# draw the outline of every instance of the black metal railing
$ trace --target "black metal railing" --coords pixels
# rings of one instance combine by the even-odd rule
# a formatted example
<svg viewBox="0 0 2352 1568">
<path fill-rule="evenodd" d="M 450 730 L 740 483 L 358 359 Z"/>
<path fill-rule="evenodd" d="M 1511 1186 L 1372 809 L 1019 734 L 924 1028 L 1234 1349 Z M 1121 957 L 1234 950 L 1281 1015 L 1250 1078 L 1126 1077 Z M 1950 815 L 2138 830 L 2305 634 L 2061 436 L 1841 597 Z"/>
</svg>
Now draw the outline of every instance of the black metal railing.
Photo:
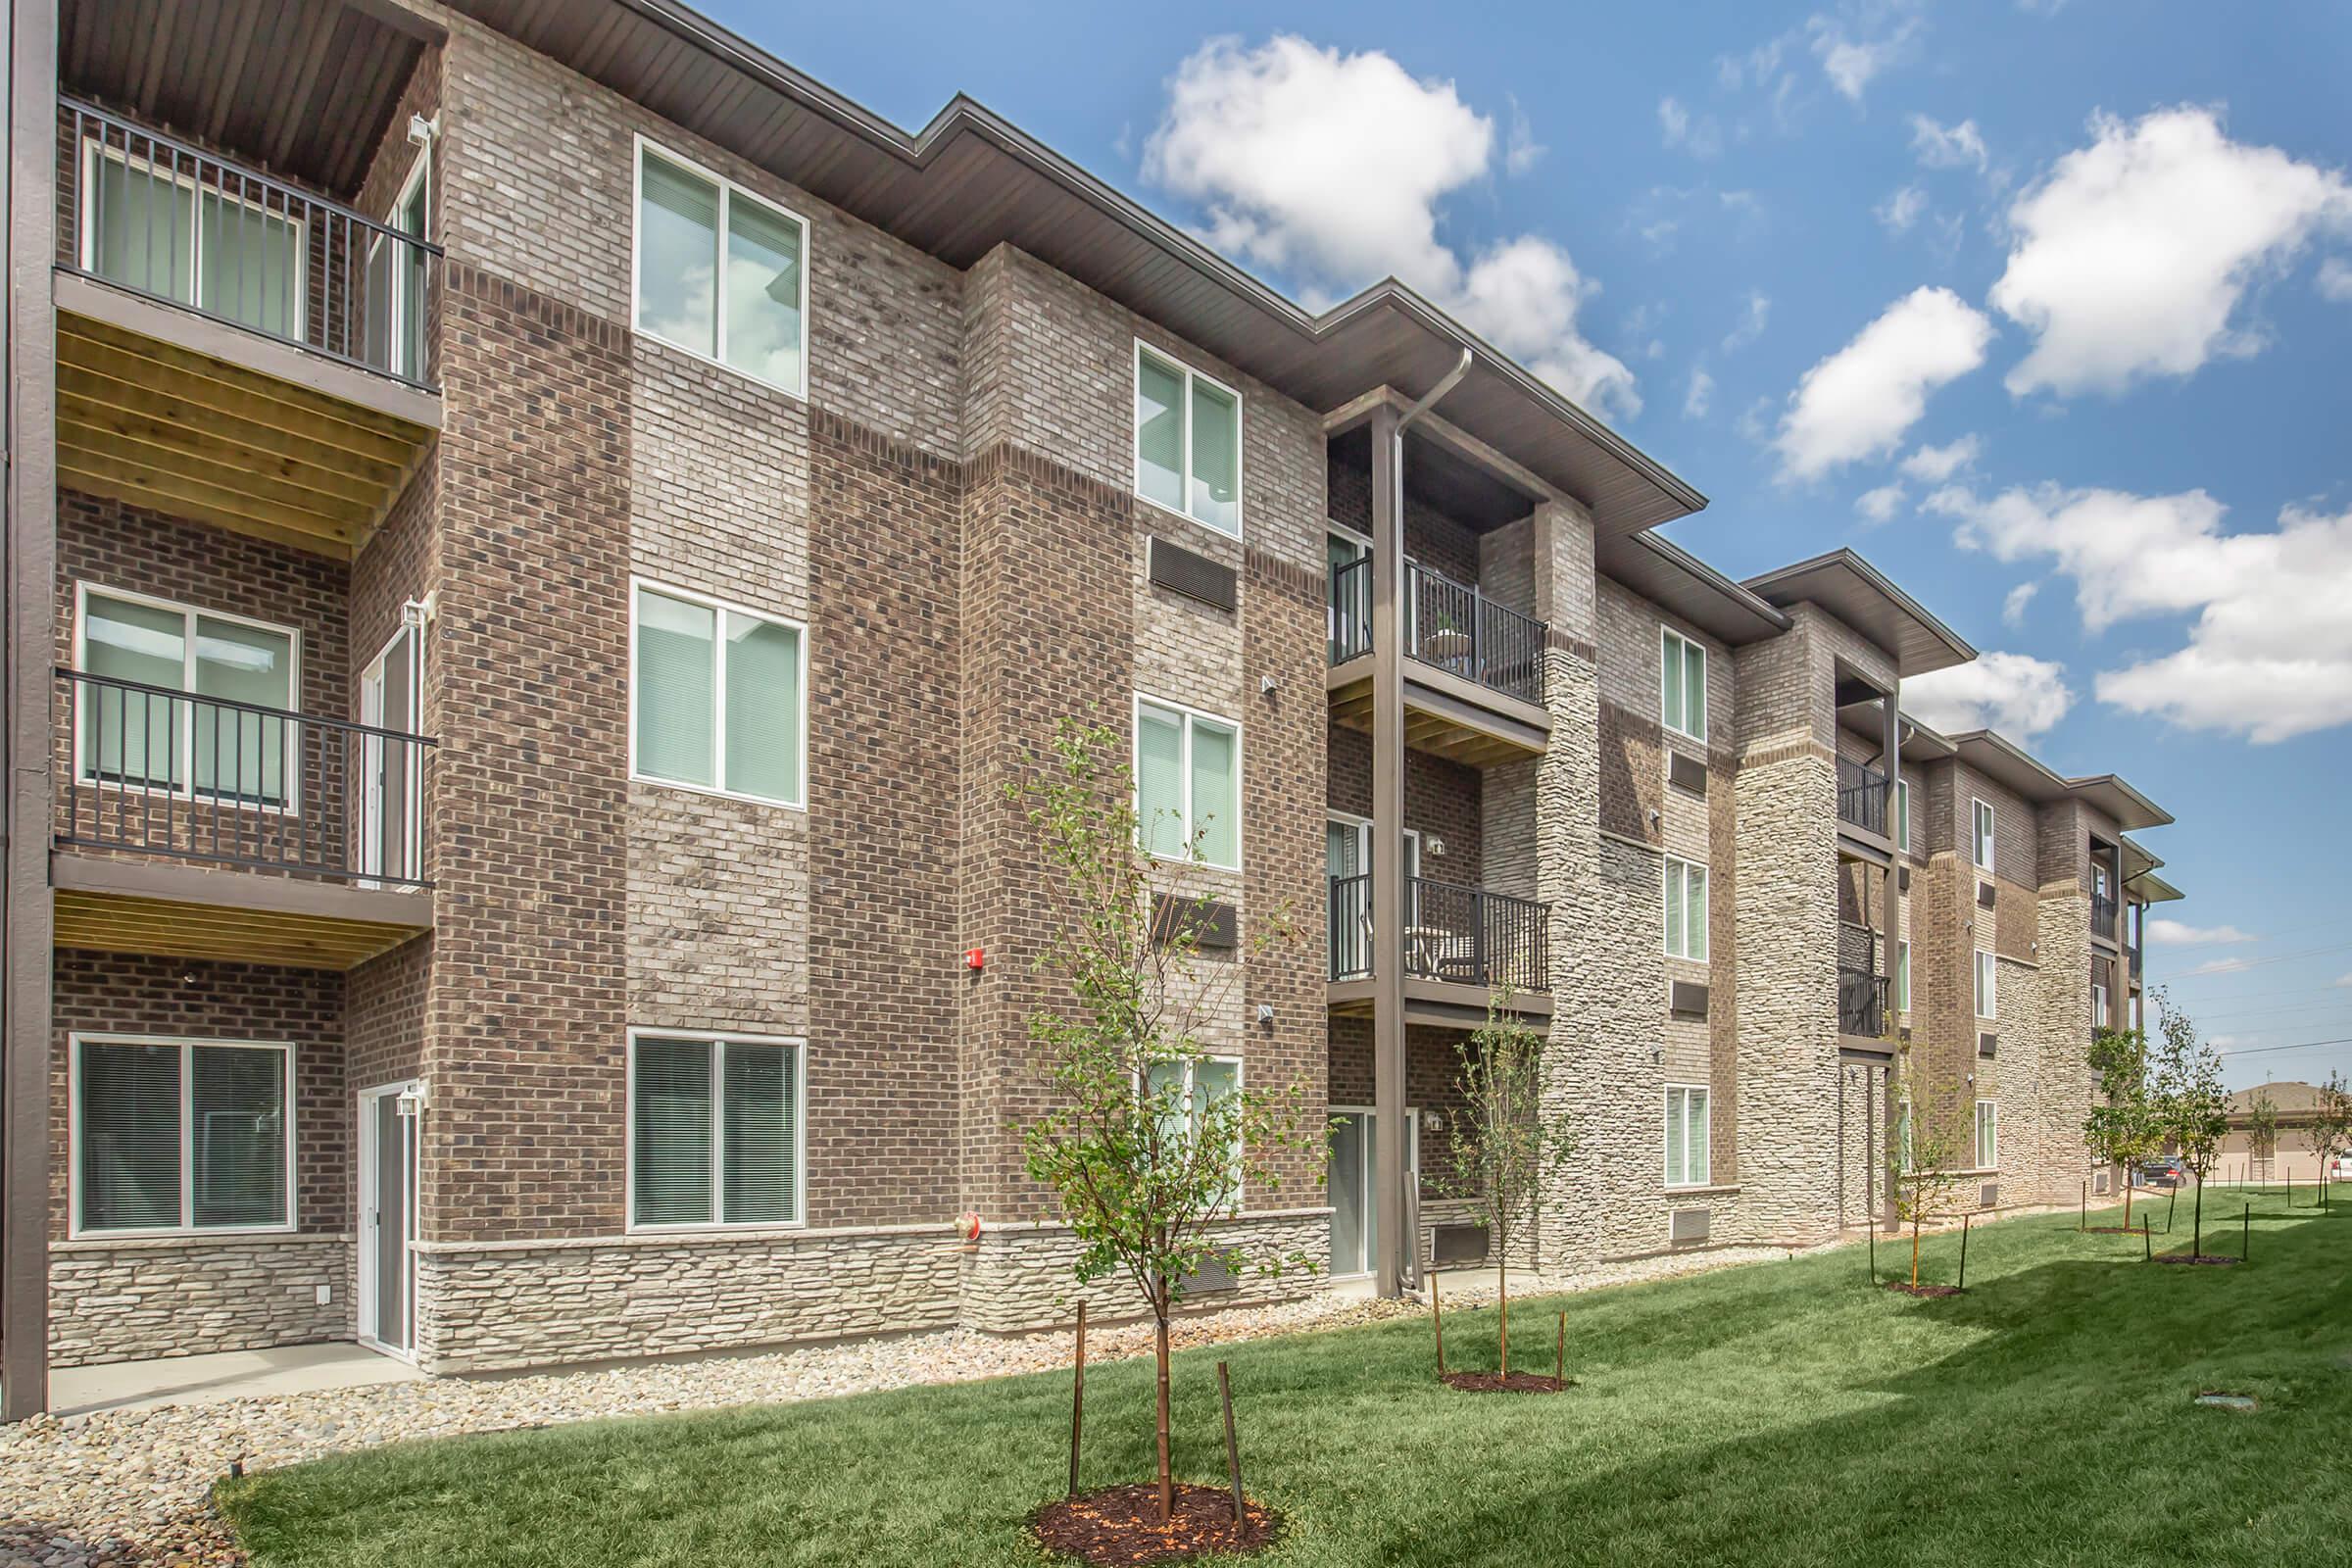
<svg viewBox="0 0 2352 1568">
<path fill-rule="evenodd" d="M 1475 586 L 1463 584 L 1413 562 L 1407 562 L 1406 656 L 1534 705 L 1543 703 L 1543 662 L 1546 623 L 1493 600 Z M 1337 664 L 1371 652 L 1373 636 L 1373 563 L 1369 556 L 1329 568 L 1328 662 Z"/>
<path fill-rule="evenodd" d="M 431 887 L 425 829 L 435 741 L 394 730 L 60 668 L 66 757 L 56 843 L 410 888 Z"/>
<path fill-rule="evenodd" d="M 1328 662 L 1335 665 L 1368 653 L 1372 650 L 1373 562 L 1368 555 L 1329 569 L 1329 601 L 1327 618 Z"/>
<path fill-rule="evenodd" d="M 1542 705 L 1544 623 L 1487 597 L 1481 590 L 1408 561 L 1406 655 L 1422 662 L 1529 703 Z"/>
<path fill-rule="evenodd" d="M 2093 933 L 2112 942 L 2117 939 L 2119 926 L 2118 904 L 2112 896 L 2092 892 L 2090 903 L 2090 922 Z"/>
<path fill-rule="evenodd" d="M 1886 774 L 1866 764 L 1841 757 L 1837 760 L 1838 809 L 1840 820 L 1858 828 L 1885 837 L 1886 828 Z"/>
<path fill-rule="evenodd" d="M 62 97 L 60 110 L 67 156 L 61 169 L 59 261 L 69 269 L 134 292 L 429 391 L 433 385 L 426 314 L 443 254 L 431 241 L 70 97 Z"/>
<path fill-rule="evenodd" d="M 1408 975 L 1517 993 L 1548 992 L 1548 906 L 1480 888 L 1415 877 L 1408 884 L 1405 916 L 1405 971 Z M 1370 875 L 1330 878 L 1329 916 L 1330 974 L 1334 980 L 1359 978 L 1372 972 Z"/>
<path fill-rule="evenodd" d="M 2139 947 L 2131 947 L 2128 951 L 2130 976 L 2134 983 L 2139 982 L 2143 976 L 2143 953 Z"/>
<path fill-rule="evenodd" d="M 1841 1034 L 1881 1039 L 1886 1032 L 1889 983 L 1888 978 L 1869 971 L 1841 966 L 1838 971 L 1838 1027 Z"/>
</svg>

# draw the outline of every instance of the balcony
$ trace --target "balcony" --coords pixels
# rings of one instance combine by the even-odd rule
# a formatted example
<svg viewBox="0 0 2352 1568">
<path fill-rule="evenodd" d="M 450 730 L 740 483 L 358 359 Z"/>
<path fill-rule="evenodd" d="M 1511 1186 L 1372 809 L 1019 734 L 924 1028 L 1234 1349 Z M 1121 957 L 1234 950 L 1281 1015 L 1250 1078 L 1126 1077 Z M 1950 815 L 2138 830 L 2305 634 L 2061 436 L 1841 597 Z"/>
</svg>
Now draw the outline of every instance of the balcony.
<svg viewBox="0 0 2352 1568">
<path fill-rule="evenodd" d="M 52 863 L 58 946 L 342 969 L 395 947 L 432 923 L 426 827 L 435 741 L 387 729 L 60 667 L 59 785 Z"/>
<path fill-rule="evenodd" d="M 1838 814 L 1842 823 L 1883 839 L 1886 837 L 1886 792 L 1888 780 L 1885 773 L 1852 760 L 1841 757 L 1837 760 Z"/>
<path fill-rule="evenodd" d="M 420 204 L 404 223 L 379 220 L 68 96 L 60 106 L 57 454 L 60 484 L 346 560 L 356 557 L 407 483 L 440 422 L 429 324 L 440 285 L 441 251 L 424 237 Z"/>
<path fill-rule="evenodd" d="M 1411 748 L 1480 765 L 1542 753 L 1549 721 L 1543 706 L 1545 623 L 1489 598 L 1480 590 L 1408 560 L 1403 636 L 1407 743 Z M 1329 570 L 1328 655 L 1333 717 L 1355 728 L 1368 727 L 1371 705 L 1370 654 L 1373 650 L 1373 562 L 1368 556 Z"/>
<path fill-rule="evenodd" d="M 2119 926 L 2119 911 L 2116 900 L 2111 896 L 2093 892 L 2090 901 L 2090 926 L 2092 934 L 2112 944 L 2118 942 Z"/>
<path fill-rule="evenodd" d="M 1887 977 L 1875 974 L 1868 970 L 1841 965 L 1838 970 L 1838 1032 L 1842 1035 L 1878 1040 L 1886 1036 L 1888 1010 L 1889 982 Z"/>
<path fill-rule="evenodd" d="M 1472 1025 L 1484 1021 L 1489 998 L 1497 991 L 1510 994 L 1516 1010 L 1549 1015 L 1548 905 L 1480 888 L 1415 877 L 1407 887 L 1405 949 L 1408 1020 Z M 1371 876 L 1362 874 L 1329 879 L 1329 943 L 1334 1011 L 1369 1010 L 1371 972 Z"/>
</svg>

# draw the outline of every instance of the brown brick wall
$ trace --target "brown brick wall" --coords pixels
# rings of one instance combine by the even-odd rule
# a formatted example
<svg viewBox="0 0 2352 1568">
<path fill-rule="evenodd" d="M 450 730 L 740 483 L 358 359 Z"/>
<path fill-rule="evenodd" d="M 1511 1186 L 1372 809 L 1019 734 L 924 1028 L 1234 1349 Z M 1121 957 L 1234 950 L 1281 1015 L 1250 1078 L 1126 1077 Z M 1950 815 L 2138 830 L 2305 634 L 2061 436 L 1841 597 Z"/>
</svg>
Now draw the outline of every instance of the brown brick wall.
<svg viewBox="0 0 2352 1568">
<path fill-rule="evenodd" d="M 423 1215 L 430 1241 L 608 1233 L 622 1225 L 623 903 L 627 334 L 611 323 L 469 267 L 452 267 L 441 477 L 443 595 L 438 659 L 444 743 L 432 816 L 441 858 L 430 1023 L 434 1114 L 427 1120 Z"/>
<path fill-rule="evenodd" d="M 953 1216 L 957 1196 L 957 1033 L 959 918 L 952 863 L 935 851 L 956 841 L 961 712 L 958 682 L 959 476 L 956 466 L 820 413 L 811 418 L 814 527 L 810 546 L 809 902 L 816 914 L 808 933 L 808 1221 L 814 1225 L 898 1222 Z"/>
<path fill-rule="evenodd" d="M 1485 852 L 1483 790 L 1479 769 L 1442 758 L 1407 750 L 1404 827 L 1424 835 L 1423 876 L 1440 880 L 1478 884 Z M 1329 809 L 1365 818 L 1372 814 L 1371 737 L 1361 731 L 1326 723 L 1325 746 L 1329 760 Z M 1429 856 L 1427 841 L 1433 835 L 1446 842 L 1445 856 Z"/>
<path fill-rule="evenodd" d="M 1604 701 L 1600 706 L 1598 734 L 1600 820 L 1603 830 L 1655 846 L 1663 843 L 1664 741 L 1657 719 L 1633 711 L 1621 705 Z"/>
</svg>

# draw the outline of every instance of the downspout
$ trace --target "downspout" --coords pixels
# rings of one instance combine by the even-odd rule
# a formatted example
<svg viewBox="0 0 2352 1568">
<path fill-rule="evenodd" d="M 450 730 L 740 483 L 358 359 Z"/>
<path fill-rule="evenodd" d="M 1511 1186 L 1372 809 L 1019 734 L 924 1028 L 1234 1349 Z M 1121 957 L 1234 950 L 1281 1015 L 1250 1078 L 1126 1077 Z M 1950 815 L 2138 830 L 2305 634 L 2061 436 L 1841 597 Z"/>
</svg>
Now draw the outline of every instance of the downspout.
<svg viewBox="0 0 2352 1568">
<path fill-rule="evenodd" d="M 1396 468 L 1401 488 L 1401 438 L 1406 429 L 1453 389 L 1467 373 L 1474 361 L 1474 350 L 1464 347 L 1456 364 L 1433 388 L 1399 416 L 1396 429 L 1398 459 Z"/>
</svg>

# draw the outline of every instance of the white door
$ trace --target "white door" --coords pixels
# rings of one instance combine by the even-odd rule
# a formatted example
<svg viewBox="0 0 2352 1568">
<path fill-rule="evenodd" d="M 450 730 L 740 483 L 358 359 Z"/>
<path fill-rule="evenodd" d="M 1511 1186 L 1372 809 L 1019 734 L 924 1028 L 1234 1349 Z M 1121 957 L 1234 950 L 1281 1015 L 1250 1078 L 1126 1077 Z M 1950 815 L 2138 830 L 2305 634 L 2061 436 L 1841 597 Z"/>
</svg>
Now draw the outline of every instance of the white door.
<svg viewBox="0 0 2352 1568">
<path fill-rule="evenodd" d="M 1334 1278 L 1371 1273 L 1377 1242 L 1378 1194 L 1375 1183 L 1378 1144 L 1378 1116 L 1370 1107 L 1334 1106 L 1330 1111 L 1333 1127 L 1329 1189 L 1333 1208 L 1331 1224 L 1331 1273 Z M 1418 1110 L 1409 1108 L 1406 1113 L 1407 1144 L 1404 1152 L 1409 1181 L 1418 1187 Z"/>
<path fill-rule="evenodd" d="M 417 1238 L 416 1200 L 417 1118 L 416 1085 L 404 1083 L 361 1092 L 360 1101 L 358 1324 L 362 1344 L 407 1360 L 415 1355 L 414 1244 Z"/>
<path fill-rule="evenodd" d="M 358 870 L 370 881 L 416 881 L 421 876 L 418 853 L 420 749 L 411 741 L 394 737 L 415 735 L 419 727 L 416 629 L 403 625 L 362 675 L 362 724 L 395 734 L 361 733 L 358 746 L 362 795 Z"/>
</svg>

